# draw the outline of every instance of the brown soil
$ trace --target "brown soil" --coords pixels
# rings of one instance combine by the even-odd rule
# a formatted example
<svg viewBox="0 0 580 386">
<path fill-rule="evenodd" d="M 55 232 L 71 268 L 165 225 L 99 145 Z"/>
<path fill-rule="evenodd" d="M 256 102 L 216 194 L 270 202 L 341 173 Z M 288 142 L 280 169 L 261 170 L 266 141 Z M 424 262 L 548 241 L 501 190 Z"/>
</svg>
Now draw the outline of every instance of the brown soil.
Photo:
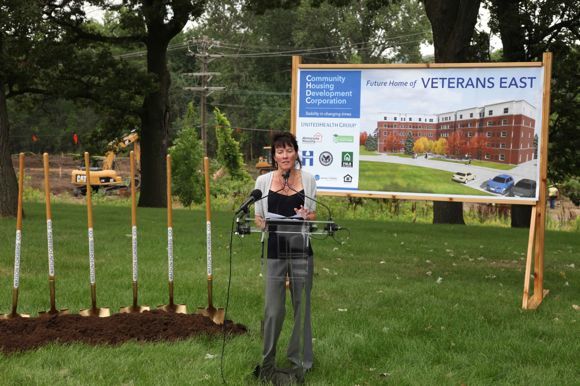
<svg viewBox="0 0 580 386">
<path fill-rule="evenodd" d="M 139 314 L 115 314 L 108 318 L 84 317 L 77 315 L 51 316 L 43 316 L 36 318 L 17 318 L 6 320 L 0 320 L 0 350 L 6 354 L 34 349 L 51 342 L 66 343 L 80 342 L 92 345 L 117 345 L 129 341 L 152 342 L 180 340 L 195 336 L 204 335 L 220 337 L 223 333 L 224 326 L 228 335 L 237 335 L 246 333 L 247 329 L 244 325 L 238 324 L 228 321 L 223 325 L 216 325 L 209 318 L 194 314 L 173 314 L 160 311 L 152 311 Z"/>
</svg>

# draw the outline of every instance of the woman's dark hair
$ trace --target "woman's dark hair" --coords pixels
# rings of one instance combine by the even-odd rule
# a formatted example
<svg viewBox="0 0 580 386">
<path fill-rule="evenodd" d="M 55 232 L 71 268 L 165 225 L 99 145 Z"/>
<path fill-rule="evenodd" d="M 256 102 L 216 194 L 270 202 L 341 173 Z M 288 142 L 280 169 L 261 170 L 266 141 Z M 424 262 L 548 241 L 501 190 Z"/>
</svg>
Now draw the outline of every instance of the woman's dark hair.
<svg viewBox="0 0 580 386">
<path fill-rule="evenodd" d="M 292 133 L 288 132 L 280 132 L 273 135 L 272 139 L 271 148 L 271 153 L 272 165 L 275 169 L 279 168 L 275 159 L 276 148 L 284 148 L 288 146 L 292 146 L 298 155 L 298 144 L 296 138 Z M 297 161 L 301 169 L 302 165 L 301 160 L 300 160 L 299 155 Z"/>
</svg>

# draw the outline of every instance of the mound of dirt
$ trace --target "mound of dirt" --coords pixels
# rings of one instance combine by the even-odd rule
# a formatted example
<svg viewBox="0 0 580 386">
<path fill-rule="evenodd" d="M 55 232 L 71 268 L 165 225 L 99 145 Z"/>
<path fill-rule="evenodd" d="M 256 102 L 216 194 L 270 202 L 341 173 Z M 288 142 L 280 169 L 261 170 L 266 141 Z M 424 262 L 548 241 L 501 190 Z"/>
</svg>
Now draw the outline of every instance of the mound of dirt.
<svg viewBox="0 0 580 386">
<path fill-rule="evenodd" d="M 79 315 L 49 316 L 43 316 L 36 318 L 17 318 L 0 321 L 0 350 L 6 354 L 34 349 L 52 342 L 67 343 L 80 342 L 93 345 L 116 345 L 129 341 L 155 342 L 164 341 L 173 341 L 201 335 L 222 336 L 224 327 L 228 335 L 237 335 L 247 333 L 247 328 L 243 325 L 228 321 L 223 325 L 216 325 L 209 318 L 194 314 L 174 314 L 161 311 L 152 311 L 139 314 L 115 314 L 108 318 L 90 317 L 83 317 Z"/>
</svg>

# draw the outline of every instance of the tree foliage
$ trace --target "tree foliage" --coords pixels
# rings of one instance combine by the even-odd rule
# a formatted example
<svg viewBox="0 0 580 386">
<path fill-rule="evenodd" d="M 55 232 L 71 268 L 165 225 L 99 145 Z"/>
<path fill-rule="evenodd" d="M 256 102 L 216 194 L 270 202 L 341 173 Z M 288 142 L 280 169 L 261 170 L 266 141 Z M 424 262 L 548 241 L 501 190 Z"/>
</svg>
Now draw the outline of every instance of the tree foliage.
<svg viewBox="0 0 580 386">
<path fill-rule="evenodd" d="M 202 146 L 196 126 L 197 122 L 193 103 L 189 103 L 187 112 L 181 121 L 181 127 L 175 140 L 173 146 L 168 149 L 172 159 L 171 167 L 173 192 L 184 206 L 189 207 L 193 203 L 202 203 L 204 196 L 204 180 L 202 168 L 203 151 Z"/>
<path fill-rule="evenodd" d="M 225 115 L 216 107 L 214 111 L 215 121 L 215 127 L 217 143 L 217 159 L 226 169 L 233 179 L 248 180 L 250 177 L 244 168 L 243 157 L 240 151 L 239 144 L 232 136 L 233 132 L 229 121 Z"/>
</svg>

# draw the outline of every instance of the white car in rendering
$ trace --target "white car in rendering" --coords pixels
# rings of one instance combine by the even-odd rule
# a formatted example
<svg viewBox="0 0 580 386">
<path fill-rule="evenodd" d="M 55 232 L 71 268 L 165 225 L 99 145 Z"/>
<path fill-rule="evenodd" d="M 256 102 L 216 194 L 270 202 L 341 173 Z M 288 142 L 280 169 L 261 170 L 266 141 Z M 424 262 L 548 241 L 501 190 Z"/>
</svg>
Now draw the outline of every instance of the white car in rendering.
<svg viewBox="0 0 580 386">
<path fill-rule="evenodd" d="M 462 183 L 466 183 L 475 179 L 475 175 L 469 172 L 457 172 L 453 174 L 452 179 L 454 181 Z"/>
</svg>

